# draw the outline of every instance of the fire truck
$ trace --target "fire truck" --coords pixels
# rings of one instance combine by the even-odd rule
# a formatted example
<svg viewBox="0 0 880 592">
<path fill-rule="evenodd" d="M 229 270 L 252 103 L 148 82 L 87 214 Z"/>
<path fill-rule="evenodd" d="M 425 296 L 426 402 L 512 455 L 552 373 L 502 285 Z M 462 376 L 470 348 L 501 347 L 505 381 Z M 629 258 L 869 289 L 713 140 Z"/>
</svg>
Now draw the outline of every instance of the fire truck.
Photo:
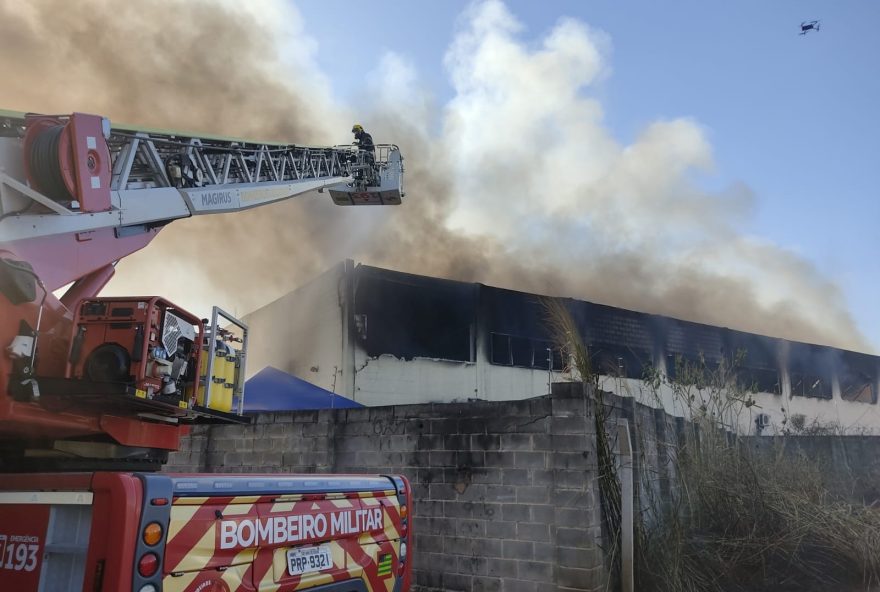
<svg viewBox="0 0 880 592">
<path fill-rule="evenodd" d="M 199 592 L 320 590 L 330 592 L 407 591 L 411 581 L 411 493 L 408 481 L 399 475 L 173 474 L 158 470 L 195 423 L 246 423 L 244 384 L 249 334 L 246 324 L 217 307 L 203 319 L 159 296 L 102 297 L 98 294 L 114 274 L 116 262 L 147 245 L 169 222 L 193 216 L 235 212 L 277 202 L 313 191 L 326 192 L 337 205 L 397 205 L 403 200 L 403 160 L 397 145 L 378 145 L 370 153 L 355 146 L 312 147 L 113 125 L 104 117 L 80 113 L 63 116 L 3 112 L 0 120 L 0 590 L 21 591 Z"/>
</svg>

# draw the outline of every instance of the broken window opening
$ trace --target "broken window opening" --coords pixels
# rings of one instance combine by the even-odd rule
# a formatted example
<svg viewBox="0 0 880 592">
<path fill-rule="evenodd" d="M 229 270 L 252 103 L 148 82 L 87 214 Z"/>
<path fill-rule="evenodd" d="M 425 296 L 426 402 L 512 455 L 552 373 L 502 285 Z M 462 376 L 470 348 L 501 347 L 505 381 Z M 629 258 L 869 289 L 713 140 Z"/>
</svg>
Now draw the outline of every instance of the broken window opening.
<svg viewBox="0 0 880 592">
<path fill-rule="evenodd" d="M 594 344 L 587 346 L 593 371 L 597 374 L 622 378 L 640 379 L 644 377 L 646 368 L 652 365 L 650 351 L 607 344 Z"/>
<path fill-rule="evenodd" d="M 812 373 L 806 373 L 798 371 L 793 371 L 790 373 L 791 381 L 791 392 L 792 396 L 799 396 L 815 398 L 828 399 L 832 399 L 832 385 L 830 376 L 825 376 Z"/>
<path fill-rule="evenodd" d="M 789 350 L 789 373 L 792 396 L 799 396 L 824 399 L 832 399 L 832 378 L 835 361 L 829 351 L 815 345 L 792 343 Z"/>
<path fill-rule="evenodd" d="M 490 360 L 492 364 L 521 367 L 533 369 L 550 370 L 559 372 L 564 369 L 563 356 L 561 351 L 553 346 L 552 342 L 544 340 L 491 332 L 490 337 Z M 551 362 L 552 366 L 548 367 Z"/>
<path fill-rule="evenodd" d="M 874 404 L 877 402 L 876 395 L 873 382 L 869 376 L 862 374 L 852 373 L 840 379 L 841 398 L 846 401 Z"/>
<path fill-rule="evenodd" d="M 355 294 L 354 327 L 369 357 L 378 357 L 386 353 L 402 359 L 426 358 L 468 362 L 473 362 L 474 288 L 447 281 L 411 277 L 405 274 L 382 274 L 368 268 L 360 268 Z"/>
<path fill-rule="evenodd" d="M 878 371 L 876 359 L 866 355 L 852 352 L 843 352 L 838 367 L 838 376 L 841 398 L 846 401 L 873 404 L 877 403 L 876 382 Z"/>
<path fill-rule="evenodd" d="M 683 385 L 694 385 L 702 389 L 714 381 L 720 366 L 720 361 L 709 360 L 701 355 L 687 355 L 680 353 L 669 353 L 667 357 L 666 375 L 669 380 Z"/>
<path fill-rule="evenodd" d="M 735 377 L 736 383 L 738 387 L 746 391 L 779 395 L 781 394 L 781 382 L 779 378 L 779 372 L 773 369 L 744 367 L 737 369 Z"/>
</svg>

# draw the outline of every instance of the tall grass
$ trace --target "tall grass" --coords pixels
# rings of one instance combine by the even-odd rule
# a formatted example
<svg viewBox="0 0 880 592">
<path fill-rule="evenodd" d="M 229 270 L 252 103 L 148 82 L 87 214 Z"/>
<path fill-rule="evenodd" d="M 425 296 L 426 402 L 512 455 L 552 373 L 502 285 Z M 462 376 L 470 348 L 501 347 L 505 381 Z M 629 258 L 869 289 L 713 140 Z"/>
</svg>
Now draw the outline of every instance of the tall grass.
<svg viewBox="0 0 880 592">
<path fill-rule="evenodd" d="M 640 524 L 638 590 L 662 592 L 744 591 L 814 591 L 865 590 L 880 583 L 880 513 L 832 492 L 829 470 L 801 452 L 783 454 L 788 435 L 776 440 L 770 450 L 752 448 L 749 439 L 736 437 L 739 415 L 755 404 L 748 388 L 736 382 L 736 360 L 710 367 L 702 360 L 679 368 L 675 376 L 688 379 L 674 382 L 664 378 L 652 388 L 667 387 L 686 408 L 690 419 L 683 443 L 678 446 L 676 479 L 671 502 L 649 508 L 656 514 Z"/>
<path fill-rule="evenodd" d="M 777 436 L 773 446 L 756 448 L 736 433 L 742 415 L 756 405 L 749 386 L 737 383 L 737 369 L 746 352 L 738 352 L 732 359 L 713 364 L 676 360 L 675 381 L 649 367 L 642 383 L 658 403 L 662 389 L 688 419 L 683 437 L 668 454 L 675 464 L 666 496 L 655 496 L 649 482 L 655 475 L 640 474 L 641 513 L 637 518 L 637 590 L 644 592 L 782 591 L 827 592 L 880 589 L 880 511 L 836 492 L 847 491 L 846 484 L 831 486 L 830 479 L 843 477 L 800 452 L 784 451 L 792 435 Z M 556 300 L 545 303 L 549 327 L 570 359 L 572 368 L 594 394 L 600 488 L 603 516 L 612 542 L 610 557 L 612 574 L 616 573 L 620 526 L 620 486 L 614 449 L 607 424 L 606 397 L 592 368 L 590 354 L 565 306 Z M 649 463 L 638 462 L 643 472 Z"/>
</svg>

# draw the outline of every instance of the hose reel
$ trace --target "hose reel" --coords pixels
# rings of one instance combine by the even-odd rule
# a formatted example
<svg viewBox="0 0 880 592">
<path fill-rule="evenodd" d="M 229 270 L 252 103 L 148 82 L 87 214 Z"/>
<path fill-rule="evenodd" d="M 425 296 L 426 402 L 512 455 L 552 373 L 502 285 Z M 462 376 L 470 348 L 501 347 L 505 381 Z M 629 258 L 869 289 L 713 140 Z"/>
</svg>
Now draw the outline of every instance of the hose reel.
<svg viewBox="0 0 880 592">
<path fill-rule="evenodd" d="M 110 198 L 111 160 L 110 153 L 105 137 L 105 128 L 109 133 L 109 125 L 105 126 L 104 119 L 97 116 L 76 113 L 67 118 L 31 115 L 27 116 L 25 122 L 26 130 L 23 143 L 25 171 L 29 182 L 39 192 L 57 202 L 77 208 L 84 212 L 97 212 L 110 210 Z"/>
</svg>

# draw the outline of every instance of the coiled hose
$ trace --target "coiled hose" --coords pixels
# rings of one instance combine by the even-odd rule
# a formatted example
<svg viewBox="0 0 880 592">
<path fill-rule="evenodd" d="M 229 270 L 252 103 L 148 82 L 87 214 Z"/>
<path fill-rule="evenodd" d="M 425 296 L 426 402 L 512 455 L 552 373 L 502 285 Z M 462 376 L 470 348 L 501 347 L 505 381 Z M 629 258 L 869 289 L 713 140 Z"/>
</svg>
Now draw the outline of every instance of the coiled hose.
<svg viewBox="0 0 880 592">
<path fill-rule="evenodd" d="M 34 140 L 31 148 L 30 165 L 33 176 L 37 181 L 41 192 L 56 201 L 68 201 L 73 199 L 65 184 L 59 159 L 59 146 L 64 126 L 58 125 L 49 128 L 38 135 Z"/>
</svg>

